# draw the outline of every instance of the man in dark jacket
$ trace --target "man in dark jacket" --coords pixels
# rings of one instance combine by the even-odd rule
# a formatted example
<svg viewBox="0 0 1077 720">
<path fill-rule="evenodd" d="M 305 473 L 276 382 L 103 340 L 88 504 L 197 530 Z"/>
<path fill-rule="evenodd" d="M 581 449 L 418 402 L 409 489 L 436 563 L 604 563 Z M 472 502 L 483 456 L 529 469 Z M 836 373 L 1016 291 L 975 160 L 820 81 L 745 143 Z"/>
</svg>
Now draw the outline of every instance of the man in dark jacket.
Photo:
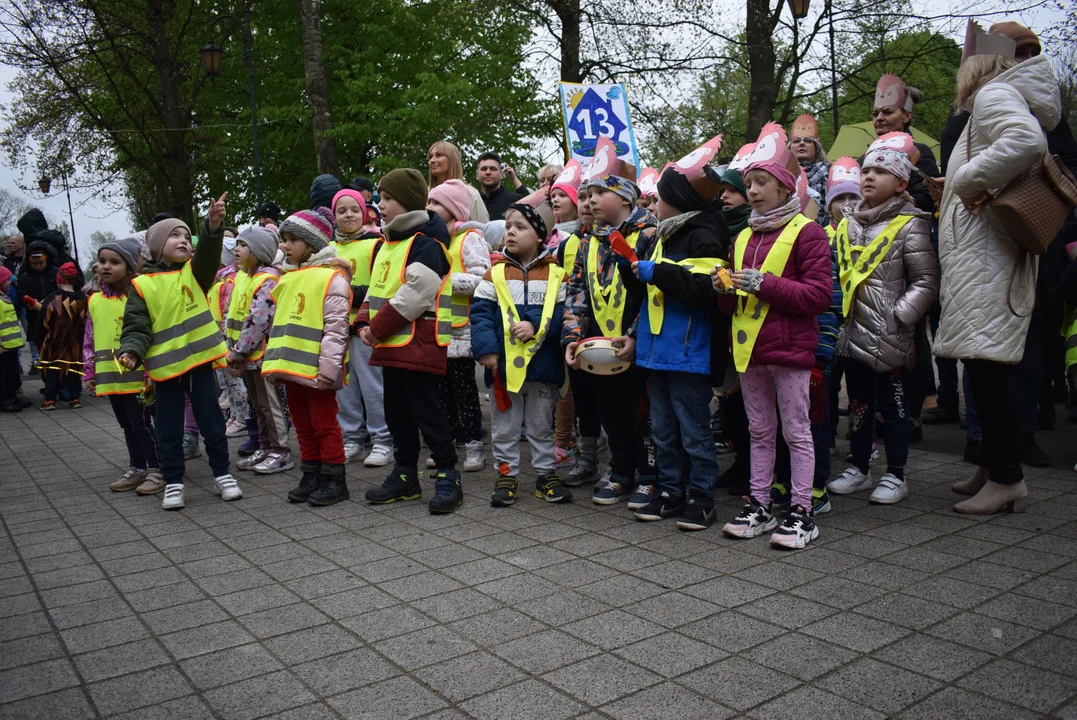
<svg viewBox="0 0 1077 720">
<path fill-rule="evenodd" d="M 4 260 L 3 266 L 9 270 L 13 276 L 17 276 L 19 270 L 25 259 L 25 241 L 23 236 L 19 234 L 15 234 L 10 237 L 7 244 L 7 254 Z"/>
<path fill-rule="evenodd" d="M 17 227 L 23 235 L 28 249 L 33 246 L 35 242 L 42 241 L 47 243 L 55 249 L 54 260 L 54 269 L 68 262 L 75 264 L 78 274 L 76 286 L 81 288 L 85 283 L 84 273 L 76 261 L 68 252 L 67 241 L 63 234 L 56 230 L 48 228 L 48 223 L 42 211 L 36 208 L 31 208 L 17 221 Z"/>
<path fill-rule="evenodd" d="M 505 174 L 502 168 L 503 163 L 499 155 L 494 152 L 485 152 L 478 157 L 477 178 L 481 186 L 483 201 L 491 220 L 502 220 L 510 205 L 530 194 L 530 190 L 522 184 L 518 186 L 515 192 L 507 190 L 503 185 Z"/>
</svg>

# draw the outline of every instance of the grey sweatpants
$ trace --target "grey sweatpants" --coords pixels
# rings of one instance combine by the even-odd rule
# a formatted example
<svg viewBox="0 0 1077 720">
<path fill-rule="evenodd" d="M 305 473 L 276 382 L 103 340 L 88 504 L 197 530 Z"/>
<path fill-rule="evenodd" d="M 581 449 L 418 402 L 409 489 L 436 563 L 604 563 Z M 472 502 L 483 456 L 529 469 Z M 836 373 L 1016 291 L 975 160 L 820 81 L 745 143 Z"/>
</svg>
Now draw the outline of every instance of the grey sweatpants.
<svg viewBox="0 0 1077 720">
<path fill-rule="evenodd" d="M 348 367 L 351 373 L 348 384 L 336 392 L 338 408 L 337 419 L 342 431 L 344 442 L 362 442 L 368 439 L 371 444 L 391 445 L 392 441 L 385 418 L 382 367 L 369 365 L 372 349 L 355 336 L 349 338 Z"/>
<path fill-rule="evenodd" d="M 558 385 L 533 382 L 525 382 L 518 393 L 510 393 L 513 406 L 504 412 L 499 411 L 495 402 L 490 402 L 492 446 L 495 465 L 501 473 L 514 476 L 519 474 L 520 453 L 519 448 L 521 429 L 525 431 L 532 452 L 532 465 L 536 473 L 543 474 L 553 471 L 556 461 L 555 450 L 554 411 L 559 395 Z"/>
</svg>

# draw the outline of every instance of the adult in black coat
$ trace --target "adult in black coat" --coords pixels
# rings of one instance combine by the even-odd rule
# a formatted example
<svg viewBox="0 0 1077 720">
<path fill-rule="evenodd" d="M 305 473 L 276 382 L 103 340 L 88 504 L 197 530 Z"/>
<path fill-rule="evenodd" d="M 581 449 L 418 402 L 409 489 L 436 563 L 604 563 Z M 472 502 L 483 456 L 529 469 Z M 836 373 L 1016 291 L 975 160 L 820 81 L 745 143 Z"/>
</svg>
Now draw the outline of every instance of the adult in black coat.
<svg viewBox="0 0 1077 720">
<path fill-rule="evenodd" d="M 36 240 L 30 244 L 26 251 L 27 260 L 22 266 L 16 282 L 17 293 L 19 301 L 26 308 L 27 326 L 32 329 L 37 326 L 39 311 L 25 304 L 23 298 L 28 296 L 39 303 L 56 290 L 56 274 L 60 265 L 55 247 L 45 240 Z"/>
<path fill-rule="evenodd" d="M 75 260 L 68 252 L 67 241 L 63 234 L 56 230 L 49 228 L 47 221 L 42 211 L 36 208 L 31 208 L 17 221 L 17 227 L 24 237 L 27 248 L 27 257 L 30 257 L 30 248 L 37 242 L 44 242 L 51 246 L 54 250 L 53 256 L 54 270 L 67 262 L 72 262 L 78 270 L 78 281 L 77 286 L 81 288 L 85 283 L 84 273 Z M 25 265 L 21 270 L 25 271 Z"/>
</svg>

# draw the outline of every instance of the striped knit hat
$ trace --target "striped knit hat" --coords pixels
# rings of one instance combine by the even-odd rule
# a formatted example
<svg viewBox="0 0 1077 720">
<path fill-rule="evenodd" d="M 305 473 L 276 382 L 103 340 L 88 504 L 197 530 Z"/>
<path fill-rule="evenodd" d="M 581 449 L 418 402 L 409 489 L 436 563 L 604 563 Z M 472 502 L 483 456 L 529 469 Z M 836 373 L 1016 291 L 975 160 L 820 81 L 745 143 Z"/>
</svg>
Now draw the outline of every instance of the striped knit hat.
<svg viewBox="0 0 1077 720">
<path fill-rule="evenodd" d="M 325 215 L 315 211 L 301 210 L 291 215 L 280 225 L 279 230 L 282 237 L 286 233 L 291 233 L 308 244 L 315 253 L 328 246 L 333 237 L 333 227 Z"/>
</svg>

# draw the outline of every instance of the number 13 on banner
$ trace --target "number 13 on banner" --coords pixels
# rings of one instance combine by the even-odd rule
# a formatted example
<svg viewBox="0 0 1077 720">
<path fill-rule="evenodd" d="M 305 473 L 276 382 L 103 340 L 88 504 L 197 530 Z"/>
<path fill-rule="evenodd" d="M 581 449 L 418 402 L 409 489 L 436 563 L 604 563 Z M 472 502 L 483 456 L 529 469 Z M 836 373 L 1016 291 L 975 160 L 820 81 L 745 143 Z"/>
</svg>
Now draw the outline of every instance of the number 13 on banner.
<svg viewBox="0 0 1077 720">
<path fill-rule="evenodd" d="M 568 155 L 587 167 L 594 155 L 596 145 L 599 137 L 608 137 L 613 141 L 619 157 L 638 167 L 638 152 L 631 123 L 626 92 L 623 84 L 608 84 L 588 85 L 573 83 L 562 83 L 559 85 Z"/>
</svg>

